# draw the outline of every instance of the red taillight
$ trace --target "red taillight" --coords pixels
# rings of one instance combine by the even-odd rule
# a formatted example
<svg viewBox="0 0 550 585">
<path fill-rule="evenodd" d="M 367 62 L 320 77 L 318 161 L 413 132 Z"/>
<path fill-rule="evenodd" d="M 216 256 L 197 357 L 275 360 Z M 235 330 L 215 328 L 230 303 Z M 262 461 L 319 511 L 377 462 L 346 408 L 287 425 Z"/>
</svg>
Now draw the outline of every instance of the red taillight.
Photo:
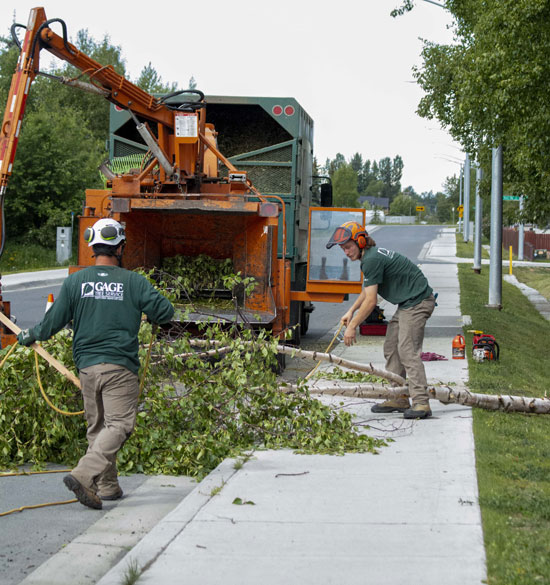
<svg viewBox="0 0 550 585">
<path fill-rule="evenodd" d="M 290 116 L 294 115 L 295 111 L 295 109 L 293 106 L 289 105 L 288 105 L 284 108 L 284 112 L 286 116 Z"/>
<path fill-rule="evenodd" d="M 258 215 L 261 217 L 277 217 L 279 214 L 279 208 L 277 204 L 271 203 L 261 203 L 259 209 Z"/>
</svg>

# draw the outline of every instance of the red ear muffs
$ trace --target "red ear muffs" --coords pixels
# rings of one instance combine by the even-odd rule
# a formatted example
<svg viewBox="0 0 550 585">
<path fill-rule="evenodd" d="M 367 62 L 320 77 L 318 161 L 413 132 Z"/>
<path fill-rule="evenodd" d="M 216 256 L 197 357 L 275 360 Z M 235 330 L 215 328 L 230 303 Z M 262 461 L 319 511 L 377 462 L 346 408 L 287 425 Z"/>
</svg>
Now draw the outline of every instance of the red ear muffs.
<svg viewBox="0 0 550 585">
<path fill-rule="evenodd" d="M 361 249 L 365 248 L 367 244 L 367 237 L 365 232 L 359 232 L 356 239 L 357 246 Z"/>
</svg>

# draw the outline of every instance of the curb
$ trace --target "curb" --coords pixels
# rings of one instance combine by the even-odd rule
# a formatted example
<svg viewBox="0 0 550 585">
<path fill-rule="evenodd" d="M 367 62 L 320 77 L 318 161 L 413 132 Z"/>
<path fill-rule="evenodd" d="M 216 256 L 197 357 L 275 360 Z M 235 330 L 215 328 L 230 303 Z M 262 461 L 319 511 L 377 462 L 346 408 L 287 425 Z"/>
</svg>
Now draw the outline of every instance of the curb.
<svg viewBox="0 0 550 585">
<path fill-rule="evenodd" d="M 234 459 L 225 459 L 190 492 L 177 507 L 154 526 L 150 532 L 123 557 L 121 561 L 110 570 L 95 585 L 119 585 L 124 582 L 129 568 L 135 568 L 140 574 L 155 562 L 172 542 L 187 526 L 195 517 L 215 496 L 214 490 L 221 488 L 239 471 L 234 468 Z"/>
<path fill-rule="evenodd" d="M 167 476 L 163 475 L 151 477 L 133 491 L 129 497 L 123 499 L 100 519 L 43 563 L 23 580 L 19 585 L 91 585 L 104 576 L 127 554 L 128 549 L 135 546 L 153 530 L 166 514 L 170 514 L 195 488 L 190 483 L 197 484 L 187 476 Z M 118 579 L 117 585 L 124 581 Z"/>
</svg>

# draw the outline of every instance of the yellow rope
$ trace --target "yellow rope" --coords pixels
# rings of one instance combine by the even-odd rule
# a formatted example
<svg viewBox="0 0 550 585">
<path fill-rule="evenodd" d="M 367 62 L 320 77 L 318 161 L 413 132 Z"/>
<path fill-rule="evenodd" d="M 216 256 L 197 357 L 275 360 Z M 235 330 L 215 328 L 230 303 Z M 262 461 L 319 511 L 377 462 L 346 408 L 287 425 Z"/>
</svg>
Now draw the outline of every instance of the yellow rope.
<svg viewBox="0 0 550 585">
<path fill-rule="evenodd" d="M 35 505 L 23 506 L 19 508 L 13 509 L 6 512 L 0 513 L 0 517 L 6 516 L 13 513 L 18 512 L 29 509 L 35 509 L 44 507 L 62 505 L 67 504 L 74 503 L 78 501 L 77 499 L 73 499 L 69 500 Z"/>
<path fill-rule="evenodd" d="M 0 369 L 3 367 L 8 358 L 11 354 L 16 348 L 17 347 L 17 343 L 15 343 L 11 345 L 11 347 L 4 358 L 0 364 Z"/>
<path fill-rule="evenodd" d="M 39 371 L 38 356 L 36 350 L 34 353 L 36 374 L 39 387 L 42 395 L 48 405 L 55 411 L 62 415 L 71 416 L 80 415 L 84 414 L 84 410 L 76 412 L 71 412 L 59 409 L 53 404 L 47 395 L 43 387 Z M 149 365 L 152 348 L 157 326 L 153 325 L 149 346 L 139 391 L 139 395 L 141 396 L 145 381 L 146 375 Z M 17 344 L 13 344 L 12 346 L 0 364 L 1 369 L 8 358 L 15 349 Z"/>
<path fill-rule="evenodd" d="M 329 353 L 330 350 L 335 341 L 338 337 L 343 326 L 343 323 L 340 323 L 340 325 L 336 333 L 332 339 L 324 353 Z M 306 375 L 305 380 L 308 380 L 315 372 L 319 367 L 321 365 L 322 361 L 318 361 L 315 367 Z"/>
<path fill-rule="evenodd" d="M 35 509 L 45 507 L 74 503 L 78 501 L 77 499 L 73 499 L 64 501 L 47 503 L 34 505 L 24 506 L 0 513 L 0 517 L 6 516 L 18 512 L 29 509 Z M 60 469 L 58 470 L 32 471 L 0 473 L 0 477 L 22 476 L 39 474 L 64 473 L 70 472 L 70 469 Z"/>
<path fill-rule="evenodd" d="M 50 400 L 46 394 L 44 388 L 43 388 L 39 371 L 38 356 L 36 350 L 34 354 L 35 360 L 35 366 L 38 384 L 42 395 L 49 406 L 55 411 L 62 415 L 71 416 L 80 415 L 84 414 L 84 410 L 76 412 L 71 412 L 62 410 L 56 407 Z"/>
<path fill-rule="evenodd" d="M 55 411 L 63 415 L 71 416 L 83 414 L 84 410 L 77 412 L 70 412 L 59 409 L 52 403 L 46 394 L 43 387 L 39 371 L 38 355 L 36 351 L 34 352 L 35 362 L 35 366 L 38 384 L 42 395 L 48 405 Z M 35 505 L 24 506 L 0 513 L 0 517 L 2 517 L 25 510 L 76 503 L 78 499 L 65 500 L 67 501 L 53 502 Z M 151 353 L 157 327 L 157 325 L 153 325 L 149 346 L 139 391 L 139 395 L 141 395 L 145 381 L 146 375 L 149 365 Z M 65 470 L 55 470 L 47 471 L 25 472 L 0 473 L 0 477 L 5 477 L 40 474 L 68 472 L 72 470 L 69 469 Z M 0 369 L 2 368 L 7 359 L 16 348 L 17 343 L 14 343 L 0 364 Z"/>
<path fill-rule="evenodd" d="M 71 469 L 61 469 L 59 470 L 32 471 L 13 472 L 5 473 L 0 473 L 0 477 L 20 476 L 40 474 L 65 473 L 71 472 Z"/>
</svg>

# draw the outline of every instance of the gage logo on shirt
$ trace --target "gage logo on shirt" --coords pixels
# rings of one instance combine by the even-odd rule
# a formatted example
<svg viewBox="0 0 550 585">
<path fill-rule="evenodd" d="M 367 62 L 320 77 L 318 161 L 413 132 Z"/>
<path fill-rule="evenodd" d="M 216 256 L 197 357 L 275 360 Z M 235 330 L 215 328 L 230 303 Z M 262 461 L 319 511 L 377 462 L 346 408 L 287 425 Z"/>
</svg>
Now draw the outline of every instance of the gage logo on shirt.
<svg viewBox="0 0 550 585">
<path fill-rule="evenodd" d="M 86 282 L 81 284 L 81 298 L 90 298 L 122 301 L 124 296 L 123 283 L 111 282 Z"/>
</svg>

